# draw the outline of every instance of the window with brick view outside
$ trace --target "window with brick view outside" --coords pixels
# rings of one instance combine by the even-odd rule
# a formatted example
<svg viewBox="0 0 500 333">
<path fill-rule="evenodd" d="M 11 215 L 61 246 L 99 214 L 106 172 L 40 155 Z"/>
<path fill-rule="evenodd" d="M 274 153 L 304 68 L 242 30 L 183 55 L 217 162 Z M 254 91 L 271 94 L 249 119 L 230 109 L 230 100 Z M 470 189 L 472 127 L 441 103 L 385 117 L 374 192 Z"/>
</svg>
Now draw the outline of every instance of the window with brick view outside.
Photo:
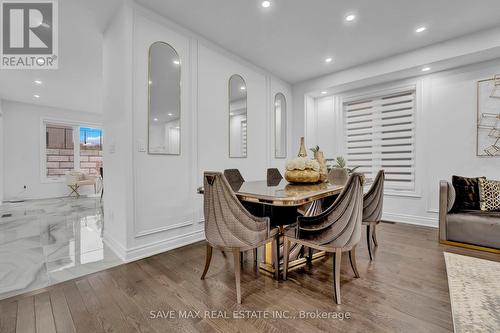
<svg viewBox="0 0 500 333">
<path fill-rule="evenodd" d="M 97 128 L 88 128 L 80 127 L 80 169 L 83 173 L 91 175 L 99 175 L 99 168 L 102 167 L 102 130 Z"/>
<path fill-rule="evenodd" d="M 56 124 L 46 124 L 46 162 L 47 169 L 45 174 L 49 177 L 59 177 L 64 176 L 67 172 L 75 169 L 75 149 L 73 139 L 73 130 L 79 130 L 79 161 L 80 171 L 90 175 L 99 175 L 99 168 L 102 167 L 102 130 L 95 128 L 65 126 Z"/>
<path fill-rule="evenodd" d="M 73 128 L 65 126 L 48 124 L 46 126 L 46 140 L 47 176 L 52 177 L 63 176 L 66 172 L 74 169 L 74 155 L 73 132 Z"/>
</svg>

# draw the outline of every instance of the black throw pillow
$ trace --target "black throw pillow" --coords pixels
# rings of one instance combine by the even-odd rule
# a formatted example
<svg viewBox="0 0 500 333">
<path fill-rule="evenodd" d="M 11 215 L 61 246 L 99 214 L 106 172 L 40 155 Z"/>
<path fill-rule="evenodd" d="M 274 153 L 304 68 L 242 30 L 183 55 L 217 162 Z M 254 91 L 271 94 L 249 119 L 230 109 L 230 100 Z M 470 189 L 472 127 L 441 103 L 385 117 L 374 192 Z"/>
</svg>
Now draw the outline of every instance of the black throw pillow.
<svg viewBox="0 0 500 333">
<path fill-rule="evenodd" d="M 470 178 L 453 175 L 452 178 L 452 184 L 455 190 L 456 194 L 455 202 L 453 207 L 453 211 L 462 210 L 479 210 L 480 208 L 479 180 L 479 178 L 484 178 L 486 177 Z"/>
</svg>

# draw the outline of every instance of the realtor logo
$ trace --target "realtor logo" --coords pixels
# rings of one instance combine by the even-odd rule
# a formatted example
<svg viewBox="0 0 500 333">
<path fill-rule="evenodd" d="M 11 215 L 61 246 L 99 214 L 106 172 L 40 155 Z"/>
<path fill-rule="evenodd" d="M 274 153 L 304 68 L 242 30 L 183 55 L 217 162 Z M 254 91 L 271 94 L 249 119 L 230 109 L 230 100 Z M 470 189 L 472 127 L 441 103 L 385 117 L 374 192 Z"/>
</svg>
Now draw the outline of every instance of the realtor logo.
<svg viewBox="0 0 500 333">
<path fill-rule="evenodd" d="M 58 21 L 57 0 L 32 0 L 28 2 L 8 0 L 2 0 L 0 14 L 2 25 L 0 48 L 1 61 L 0 68 L 5 69 L 57 69 L 58 63 Z"/>
</svg>

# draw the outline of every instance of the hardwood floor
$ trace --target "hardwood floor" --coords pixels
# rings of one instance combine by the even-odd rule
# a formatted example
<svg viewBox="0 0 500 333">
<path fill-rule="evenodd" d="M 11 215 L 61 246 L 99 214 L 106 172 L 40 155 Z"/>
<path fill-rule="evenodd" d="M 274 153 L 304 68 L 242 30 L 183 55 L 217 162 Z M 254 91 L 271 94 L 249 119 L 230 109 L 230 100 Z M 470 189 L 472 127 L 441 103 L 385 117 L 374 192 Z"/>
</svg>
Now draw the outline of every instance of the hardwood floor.
<svg viewBox="0 0 500 333">
<path fill-rule="evenodd" d="M 220 251 L 214 251 L 212 263 L 205 280 L 200 280 L 205 260 L 205 244 L 199 243 L 66 282 L 31 293 L 0 301 L 0 332 L 225 332 L 431 332 L 449 332 L 453 329 L 443 251 L 465 254 L 492 260 L 500 261 L 500 255 L 439 245 L 437 241 L 437 229 L 400 224 L 381 223 L 377 228 L 379 246 L 375 251 L 375 261 L 369 261 L 364 235 L 356 251 L 360 278 L 355 279 L 346 253 L 342 259 L 341 281 L 342 305 L 335 305 L 333 298 L 332 256 L 314 262 L 312 267 L 304 267 L 290 273 L 287 281 L 276 281 L 255 269 L 251 253 L 246 258 L 242 272 L 242 305 L 237 305 L 231 254 L 223 256 Z M 312 316 L 316 310 L 327 315 L 336 312 L 350 315 L 349 320 L 308 318 L 283 319 L 256 317 L 263 310 L 269 315 L 299 316 L 299 311 L 305 311 Z M 234 311 L 257 311 L 248 313 L 252 318 L 240 319 L 233 318 Z M 192 314 L 199 310 L 201 317 L 179 318 L 179 310 Z M 204 315 L 205 311 L 216 311 L 209 317 Z M 160 318 L 169 315 L 172 310 L 175 318 Z M 215 318 L 225 314 L 231 319 Z"/>
</svg>

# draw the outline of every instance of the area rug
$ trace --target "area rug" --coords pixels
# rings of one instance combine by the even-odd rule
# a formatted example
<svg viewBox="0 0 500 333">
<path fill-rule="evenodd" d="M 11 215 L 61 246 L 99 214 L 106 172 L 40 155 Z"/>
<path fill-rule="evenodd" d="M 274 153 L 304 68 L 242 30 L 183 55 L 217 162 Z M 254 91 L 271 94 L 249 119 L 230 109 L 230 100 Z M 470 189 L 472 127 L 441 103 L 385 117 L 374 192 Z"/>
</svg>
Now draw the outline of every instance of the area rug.
<svg viewBox="0 0 500 333">
<path fill-rule="evenodd" d="M 500 263 L 446 252 L 444 254 L 445 258 L 452 311 L 453 317 L 454 329 L 456 333 L 471 332 L 500 332 Z"/>
</svg>

